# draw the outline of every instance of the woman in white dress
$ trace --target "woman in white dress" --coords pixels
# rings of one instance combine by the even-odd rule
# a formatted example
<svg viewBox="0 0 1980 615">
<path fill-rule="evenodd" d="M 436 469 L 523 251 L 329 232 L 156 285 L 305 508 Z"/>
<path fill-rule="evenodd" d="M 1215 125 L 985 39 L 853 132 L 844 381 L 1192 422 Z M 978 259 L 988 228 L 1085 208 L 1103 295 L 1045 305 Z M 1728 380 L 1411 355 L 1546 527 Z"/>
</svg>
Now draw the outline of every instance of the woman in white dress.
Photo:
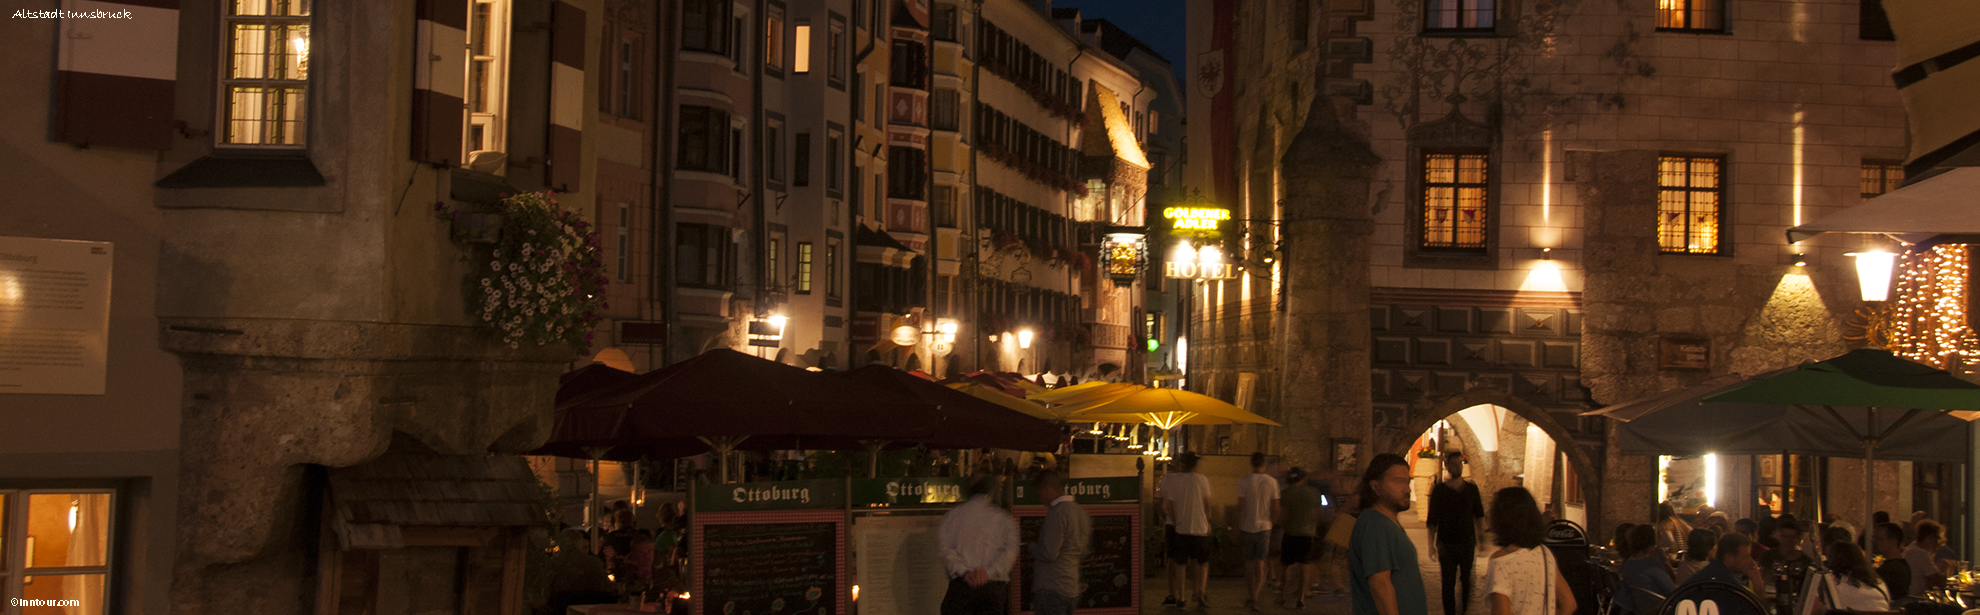
<svg viewBox="0 0 1980 615">
<path fill-rule="evenodd" d="M 1878 574 L 1872 569 L 1861 549 L 1851 542 L 1831 543 L 1828 549 L 1828 566 L 1832 572 L 1822 576 L 1822 597 L 1828 608 L 1859 612 L 1888 612 L 1892 610 L 1889 593 Z"/>
<path fill-rule="evenodd" d="M 1546 524 L 1532 495 L 1525 488 L 1513 487 L 1500 490 L 1493 497 L 1488 516 L 1495 541 L 1501 548 L 1490 556 L 1486 584 L 1492 615 L 1570 615 L 1577 607 L 1572 591 L 1562 576 L 1550 551 L 1543 546 Z"/>
</svg>

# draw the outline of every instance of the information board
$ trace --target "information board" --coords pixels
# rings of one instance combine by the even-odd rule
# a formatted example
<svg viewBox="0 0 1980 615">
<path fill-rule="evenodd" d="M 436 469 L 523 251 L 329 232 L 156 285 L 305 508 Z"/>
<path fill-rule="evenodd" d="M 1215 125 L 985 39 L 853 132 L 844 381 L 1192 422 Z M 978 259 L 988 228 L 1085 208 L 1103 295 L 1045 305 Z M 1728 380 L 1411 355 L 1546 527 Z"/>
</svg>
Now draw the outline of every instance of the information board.
<svg viewBox="0 0 1980 615">
<path fill-rule="evenodd" d="M 788 519 L 769 522 L 696 523 L 695 548 L 695 596 L 702 615 L 836 615 L 846 612 L 841 587 L 844 575 L 844 514 L 812 512 L 787 514 Z M 749 515 L 745 513 L 718 516 L 733 517 Z"/>
<path fill-rule="evenodd" d="M 932 514 L 857 517 L 853 526 L 857 580 L 861 590 L 859 606 L 860 615 L 938 615 L 949 581 L 940 556 L 938 533 L 941 516 Z"/>
<path fill-rule="evenodd" d="M 111 273 L 114 254 L 111 243 L 0 236 L 0 394 L 105 394 Z"/>
<path fill-rule="evenodd" d="M 1081 563 L 1081 595 L 1075 599 L 1075 608 L 1081 613 L 1091 615 L 1139 614 L 1142 551 L 1140 507 L 1135 505 L 1106 505 L 1102 506 L 1086 506 L 1092 525 L 1090 551 Z M 1019 613 L 1033 612 L 1035 563 L 1028 547 L 1020 549 L 1015 601 Z M 1025 506 L 1018 509 L 1020 541 L 1027 544 L 1037 540 L 1047 508 Z"/>
</svg>

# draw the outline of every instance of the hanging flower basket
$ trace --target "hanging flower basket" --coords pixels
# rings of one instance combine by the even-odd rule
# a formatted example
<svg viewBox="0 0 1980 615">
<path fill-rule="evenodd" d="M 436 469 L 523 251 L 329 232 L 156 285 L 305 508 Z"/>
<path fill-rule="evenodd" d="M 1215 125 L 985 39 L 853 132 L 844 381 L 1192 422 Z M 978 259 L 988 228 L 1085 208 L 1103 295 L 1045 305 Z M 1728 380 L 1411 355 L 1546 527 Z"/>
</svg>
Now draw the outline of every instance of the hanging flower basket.
<svg viewBox="0 0 1980 615">
<path fill-rule="evenodd" d="M 607 307 L 603 294 L 609 280 L 602 275 L 596 232 L 574 212 L 559 208 L 552 192 L 506 195 L 488 212 L 447 211 L 444 201 L 434 208 L 454 221 L 455 239 L 465 242 L 493 244 L 470 278 L 480 299 L 479 320 L 495 328 L 509 347 L 518 348 L 527 341 L 543 347 L 561 342 L 582 353 L 593 339 L 590 330 Z"/>
</svg>

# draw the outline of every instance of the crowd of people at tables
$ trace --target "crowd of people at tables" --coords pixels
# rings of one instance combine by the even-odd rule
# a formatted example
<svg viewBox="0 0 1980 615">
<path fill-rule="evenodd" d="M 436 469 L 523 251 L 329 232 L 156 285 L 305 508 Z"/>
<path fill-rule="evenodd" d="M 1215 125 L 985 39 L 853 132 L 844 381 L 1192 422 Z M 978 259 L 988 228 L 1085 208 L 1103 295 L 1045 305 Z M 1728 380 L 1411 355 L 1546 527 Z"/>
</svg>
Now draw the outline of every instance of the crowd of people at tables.
<svg viewBox="0 0 1980 615">
<path fill-rule="evenodd" d="M 1618 583 L 1613 598 L 1619 614 L 1649 615 L 1658 605 L 1636 604 L 1640 599 L 1670 596 L 1682 586 L 1716 580 L 1747 588 L 1757 596 L 1772 595 L 1783 613 L 1836 610 L 1875 613 L 1900 611 L 1908 604 L 1930 601 L 1958 566 L 1955 553 L 1944 542 L 1944 527 L 1917 511 L 1906 524 L 1891 523 L 1887 512 L 1877 511 L 1867 540 L 1848 522 L 1832 517 L 1826 523 L 1811 525 L 1790 514 L 1732 521 L 1726 514 L 1704 505 L 1693 515 L 1683 515 L 1666 502 L 1658 506 L 1655 522 L 1641 525 L 1625 523 L 1616 528 L 1610 546 L 1622 561 L 1615 568 Z M 1812 569 L 1819 573 L 1812 583 L 1804 585 Z"/>
<path fill-rule="evenodd" d="M 554 550 L 549 567 L 551 571 L 546 598 L 539 606 L 538 613 L 561 615 L 572 605 L 617 603 L 636 596 L 640 601 L 668 606 L 662 613 L 678 605 L 676 601 L 687 589 L 683 573 L 686 563 L 686 519 L 673 504 L 659 506 L 658 526 L 653 529 L 639 528 L 631 503 L 621 500 L 613 503 L 600 519 L 600 536 L 595 545 L 586 529 L 565 527 L 554 537 Z"/>
</svg>

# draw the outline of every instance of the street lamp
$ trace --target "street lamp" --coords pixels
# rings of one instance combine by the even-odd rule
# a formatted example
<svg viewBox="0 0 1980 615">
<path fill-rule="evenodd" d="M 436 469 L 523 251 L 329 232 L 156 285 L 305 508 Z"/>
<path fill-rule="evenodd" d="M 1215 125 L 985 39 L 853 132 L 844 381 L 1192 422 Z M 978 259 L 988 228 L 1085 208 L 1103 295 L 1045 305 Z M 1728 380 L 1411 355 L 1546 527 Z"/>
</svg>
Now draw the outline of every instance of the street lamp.
<svg viewBox="0 0 1980 615">
<path fill-rule="evenodd" d="M 1856 258 L 1856 265 L 1859 281 L 1860 292 L 1862 300 L 1879 302 L 1888 300 L 1889 286 L 1892 278 L 1896 255 L 1882 250 L 1846 254 Z"/>
<path fill-rule="evenodd" d="M 1018 345 L 1022 349 L 1028 349 L 1031 344 L 1034 334 L 1033 330 L 1025 329 L 1017 332 Z"/>
</svg>

